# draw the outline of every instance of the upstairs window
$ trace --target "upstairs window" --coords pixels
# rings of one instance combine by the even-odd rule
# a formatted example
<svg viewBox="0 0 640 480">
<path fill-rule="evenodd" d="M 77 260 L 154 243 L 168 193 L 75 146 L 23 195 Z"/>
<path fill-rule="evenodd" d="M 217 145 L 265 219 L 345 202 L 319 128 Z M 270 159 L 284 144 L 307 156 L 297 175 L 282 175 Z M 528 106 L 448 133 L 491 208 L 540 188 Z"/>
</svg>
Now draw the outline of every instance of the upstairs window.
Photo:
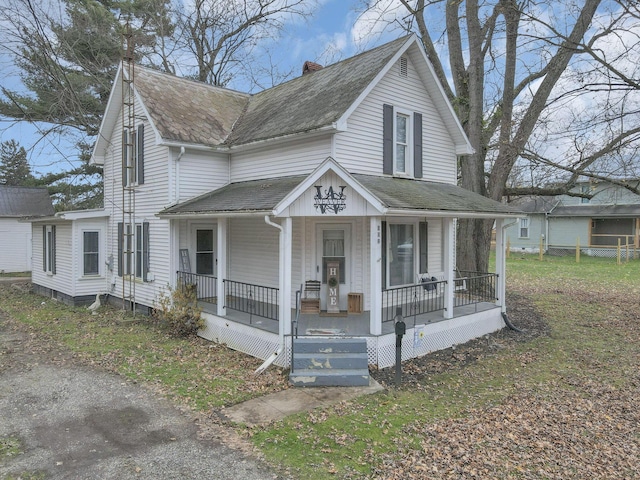
<svg viewBox="0 0 640 480">
<path fill-rule="evenodd" d="M 129 186 L 140 185 L 144 183 L 144 124 L 140 124 L 136 129 L 132 129 L 124 128 L 123 133 L 122 145 L 123 147 L 123 158 L 122 181 L 124 186 Z"/>
<path fill-rule="evenodd" d="M 383 173 L 391 175 L 413 176 L 415 178 L 422 178 L 423 174 L 422 160 L 423 156 L 422 133 L 422 114 L 400 109 L 386 103 L 383 107 Z"/>
<path fill-rule="evenodd" d="M 410 116 L 400 113 L 396 113 L 395 122 L 395 145 L 394 168 L 394 173 L 407 174 L 408 159 L 408 156 L 410 148 L 409 142 L 409 138 Z"/>
</svg>

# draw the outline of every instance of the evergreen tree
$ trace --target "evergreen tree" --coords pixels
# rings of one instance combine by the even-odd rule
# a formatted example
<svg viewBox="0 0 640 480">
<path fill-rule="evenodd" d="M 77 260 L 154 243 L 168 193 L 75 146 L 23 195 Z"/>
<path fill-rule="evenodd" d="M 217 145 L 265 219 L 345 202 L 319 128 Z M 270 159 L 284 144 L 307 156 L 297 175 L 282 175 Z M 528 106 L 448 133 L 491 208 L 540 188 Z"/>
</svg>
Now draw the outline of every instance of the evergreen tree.
<svg viewBox="0 0 640 480">
<path fill-rule="evenodd" d="M 13 139 L 3 142 L 0 146 L 0 184 L 11 186 L 30 186 L 35 184 L 35 179 L 31 173 L 27 158 L 27 151 Z"/>
</svg>

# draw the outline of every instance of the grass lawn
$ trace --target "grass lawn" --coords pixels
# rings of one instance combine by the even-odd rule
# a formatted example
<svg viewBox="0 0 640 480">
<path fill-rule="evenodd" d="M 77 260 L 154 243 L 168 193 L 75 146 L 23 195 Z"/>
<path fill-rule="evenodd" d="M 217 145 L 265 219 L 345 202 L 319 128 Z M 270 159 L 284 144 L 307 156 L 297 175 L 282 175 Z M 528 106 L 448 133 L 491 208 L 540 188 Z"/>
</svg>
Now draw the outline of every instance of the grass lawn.
<svg viewBox="0 0 640 480">
<path fill-rule="evenodd" d="M 288 418 L 265 427 L 236 429 L 250 438 L 268 460 L 297 478 L 404 478 L 640 478 L 640 261 L 617 265 L 614 260 L 582 257 L 580 265 L 572 258 L 517 256 L 508 260 L 508 290 L 548 325 L 548 333 L 526 341 L 508 341 L 499 334 L 480 341 L 492 346 L 471 361 L 460 361 L 460 365 L 420 372 L 422 362 L 407 362 L 404 368 L 420 379 L 375 395 Z M 288 386 L 283 372 L 273 367 L 258 378 L 251 373 L 262 362 L 199 339 L 186 340 L 169 337 L 161 328 L 142 318 L 132 321 L 116 310 L 107 310 L 92 318 L 84 309 L 68 307 L 0 285 L 0 308 L 35 336 L 34 348 L 70 352 L 80 362 L 97 364 L 157 388 L 180 403 L 203 413 Z"/>
</svg>

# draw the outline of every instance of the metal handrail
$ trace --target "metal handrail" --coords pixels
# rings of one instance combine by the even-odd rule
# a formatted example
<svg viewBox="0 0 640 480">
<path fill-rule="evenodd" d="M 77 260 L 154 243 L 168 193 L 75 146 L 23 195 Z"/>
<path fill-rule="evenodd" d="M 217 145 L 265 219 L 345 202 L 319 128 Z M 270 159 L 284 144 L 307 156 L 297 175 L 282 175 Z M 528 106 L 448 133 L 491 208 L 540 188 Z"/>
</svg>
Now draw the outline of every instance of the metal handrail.
<svg viewBox="0 0 640 480">
<path fill-rule="evenodd" d="M 225 279 L 223 280 L 224 288 L 224 296 L 225 308 L 249 314 L 251 323 L 253 315 L 277 321 L 279 317 L 278 313 L 279 307 L 278 299 L 279 289 L 277 288 L 252 284 Z"/>
</svg>

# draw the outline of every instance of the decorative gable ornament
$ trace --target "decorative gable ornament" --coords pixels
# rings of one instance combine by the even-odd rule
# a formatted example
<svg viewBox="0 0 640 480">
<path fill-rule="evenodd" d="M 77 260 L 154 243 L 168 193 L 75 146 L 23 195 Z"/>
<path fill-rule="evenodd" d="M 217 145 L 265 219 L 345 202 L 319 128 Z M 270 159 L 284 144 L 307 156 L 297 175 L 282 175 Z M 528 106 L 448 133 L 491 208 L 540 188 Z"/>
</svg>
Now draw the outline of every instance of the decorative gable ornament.
<svg viewBox="0 0 640 480">
<path fill-rule="evenodd" d="M 314 208 L 322 214 L 331 213 L 337 214 L 341 211 L 345 210 L 346 206 L 346 200 L 347 196 L 344 192 L 347 186 L 338 186 L 339 191 L 334 189 L 333 186 L 329 186 L 329 188 L 323 191 L 323 185 L 315 185 L 316 193 L 314 197 Z"/>
</svg>

